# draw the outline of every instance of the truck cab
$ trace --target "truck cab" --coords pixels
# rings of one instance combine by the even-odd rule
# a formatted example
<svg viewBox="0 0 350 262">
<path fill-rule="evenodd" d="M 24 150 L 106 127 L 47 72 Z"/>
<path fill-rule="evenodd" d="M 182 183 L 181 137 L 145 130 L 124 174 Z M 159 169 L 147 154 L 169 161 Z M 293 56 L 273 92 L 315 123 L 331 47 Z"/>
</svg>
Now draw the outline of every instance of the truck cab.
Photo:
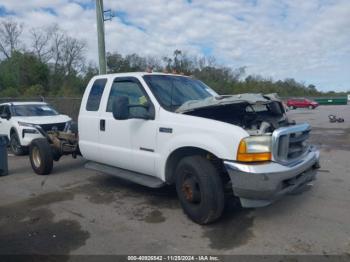
<svg viewBox="0 0 350 262">
<path fill-rule="evenodd" d="M 179 199 L 186 214 L 197 223 L 206 224 L 214 221 L 221 216 L 227 194 L 232 194 L 239 199 L 242 207 L 262 207 L 270 204 L 284 195 L 299 189 L 314 179 L 319 165 L 319 152 L 307 142 L 311 128 L 307 123 L 297 124 L 287 119 L 282 102 L 274 95 L 249 94 L 222 96 L 200 81 L 186 76 L 170 74 L 140 72 L 103 75 L 95 76 L 87 86 L 82 101 L 78 119 L 79 135 L 79 148 L 83 157 L 90 161 L 88 167 L 151 187 L 158 187 L 168 184 L 175 184 Z"/>
</svg>

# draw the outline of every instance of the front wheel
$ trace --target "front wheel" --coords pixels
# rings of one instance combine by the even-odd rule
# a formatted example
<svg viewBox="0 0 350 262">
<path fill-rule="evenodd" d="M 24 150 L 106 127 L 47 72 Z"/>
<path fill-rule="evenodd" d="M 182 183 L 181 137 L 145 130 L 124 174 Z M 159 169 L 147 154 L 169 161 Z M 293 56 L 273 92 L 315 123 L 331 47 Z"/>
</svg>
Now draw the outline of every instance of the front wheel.
<svg viewBox="0 0 350 262">
<path fill-rule="evenodd" d="M 222 181 L 219 173 L 211 162 L 203 156 L 189 156 L 182 159 L 179 163 L 176 169 L 176 188 L 179 199 L 185 213 L 195 222 L 199 224 L 206 224 L 216 221 L 222 214 L 225 203 L 223 182 Z"/>
<path fill-rule="evenodd" d="M 314 109 L 314 108 L 311 104 L 308 108 L 311 110 Z"/>
<path fill-rule="evenodd" d="M 53 166 L 53 155 L 51 147 L 46 138 L 39 138 L 39 139 L 35 139 L 31 142 L 30 149 L 30 160 L 32 168 L 37 175 L 47 175 L 51 173 Z"/>
<path fill-rule="evenodd" d="M 10 139 L 10 148 L 13 154 L 17 156 L 25 155 L 28 152 L 26 147 L 21 146 L 20 140 L 16 132 L 15 132 L 11 134 Z"/>
</svg>

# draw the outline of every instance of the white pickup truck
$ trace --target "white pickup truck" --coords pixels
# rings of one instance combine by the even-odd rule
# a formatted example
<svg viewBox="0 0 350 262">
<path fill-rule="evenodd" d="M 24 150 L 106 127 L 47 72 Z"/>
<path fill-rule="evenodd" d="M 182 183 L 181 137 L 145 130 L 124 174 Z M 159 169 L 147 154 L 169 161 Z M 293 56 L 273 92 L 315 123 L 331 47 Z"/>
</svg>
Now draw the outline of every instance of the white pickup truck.
<svg viewBox="0 0 350 262">
<path fill-rule="evenodd" d="M 284 108 L 280 100 L 274 95 L 247 94 L 227 96 L 220 96 L 202 82 L 186 76 L 156 73 L 123 73 L 97 76 L 90 80 L 82 100 L 78 121 L 78 130 L 65 132 L 55 131 L 45 132 L 34 125 L 46 138 L 34 140 L 30 148 L 30 157 L 33 169 L 39 174 L 47 174 L 51 172 L 53 160 L 58 160 L 63 154 L 80 154 L 89 161 L 85 167 L 123 178 L 150 187 L 159 187 L 169 184 L 175 184 L 178 196 L 185 213 L 194 221 L 201 224 L 208 224 L 221 216 L 225 203 L 226 195 L 232 194 L 239 199 L 242 207 L 262 207 L 270 204 L 285 194 L 299 190 L 313 180 L 319 167 L 319 152 L 307 142 L 311 127 L 307 123 L 297 124 L 287 119 Z"/>
</svg>

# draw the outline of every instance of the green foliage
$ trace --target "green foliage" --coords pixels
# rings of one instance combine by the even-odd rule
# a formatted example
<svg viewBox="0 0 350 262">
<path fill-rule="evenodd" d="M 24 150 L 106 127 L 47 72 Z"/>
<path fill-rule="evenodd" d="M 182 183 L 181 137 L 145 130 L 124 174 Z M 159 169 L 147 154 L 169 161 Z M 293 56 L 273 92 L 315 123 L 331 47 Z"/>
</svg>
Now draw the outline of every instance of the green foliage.
<svg viewBox="0 0 350 262">
<path fill-rule="evenodd" d="M 255 93 L 278 93 L 281 97 L 304 96 L 309 97 L 346 95 L 342 93 L 331 92 L 323 93 L 317 90 L 315 85 L 308 85 L 298 82 L 291 78 L 283 80 L 276 81 L 256 75 L 245 75 L 245 67 L 234 69 L 217 65 L 214 58 L 194 58 L 188 56 L 180 50 L 175 50 L 172 57 L 163 57 L 162 59 L 154 57 L 142 57 L 136 54 L 132 54 L 124 56 L 118 53 L 107 53 L 107 62 L 109 73 L 144 71 L 151 69 L 154 71 L 161 71 L 173 73 L 183 73 L 194 77 L 201 80 L 220 94 Z M 83 67 L 82 71 L 78 73 L 73 69 L 68 72 L 59 66 L 47 62 L 43 62 L 36 56 L 31 53 L 15 51 L 10 58 L 0 61 L 0 96 L 5 97 L 13 97 L 24 96 L 28 97 L 39 96 L 81 96 L 84 91 L 87 84 L 93 76 L 98 74 L 97 68 L 92 64 Z"/>
<path fill-rule="evenodd" d="M 20 96 L 20 94 L 18 90 L 16 88 L 12 87 L 7 87 L 9 88 L 2 89 L 0 92 L 0 97 L 16 97 Z"/>
<path fill-rule="evenodd" d="M 35 85 L 39 85 L 43 87 L 48 87 L 48 83 L 49 73 L 48 67 L 37 59 L 34 55 L 27 53 L 14 52 L 11 57 L 5 60 L 0 63 L 0 91 L 2 92 L 6 89 L 12 88 L 16 89 L 16 92 L 20 94 L 24 94 L 27 88 Z"/>
<path fill-rule="evenodd" d="M 0 62 L 0 95 L 4 97 L 16 97 L 20 96 L 24 97 L 43 96 L 81 96 L 87 83 L 85 77 L 92 77 L 92 72 L 97 73 L 90 68 L 86 75 L 79 75 L 74 71 L 70 74 L 67 75 L 63 70 L 50 70 L 50 65 L 40 61 L 37 57 L 30 53 L 25 53 L 15 52 L 12 56 Z"/>
<path fill-rule="evenodd" d="M 21 96 L 28 97 L 43 96 L 44 94 L 44 87 L 42 85 L 38 84 L 34 85 L 33 85 L 28 88 L 25 89 L 23 95 Z"/>
<path fill-rule="evenodd" d="M 207 84 L 220 94 L 258 93 L 276 93 L 283 97 L 303 96 L 308 97 L 325 96 L 329 95 L 334 96 L 344 95 L 346 93 L 340 93 L 330 92 L 324 93 L 317 90 L 315 85 L 308 85 L 298 82 L 291 78 L 276 81 L 257 75 L 249 75 L 245 77 L 245 67 L 234 69 L 222 66 L 216 65 L 214 58 L 190 58 L 180 50 L 175 50 L 172 57 L 163 57 L 162 62 L 157 61 L 150 66 L 148 58 L 143 58 L 135 54 L 126 56 L 116 53 L 107 53 L 107 62 L 110 73 L 142 71 L 152 68 L 156 71 L 161 71 L 173 73 L 183 73 L 187 75 L 191 75 Z"/>
</svg>

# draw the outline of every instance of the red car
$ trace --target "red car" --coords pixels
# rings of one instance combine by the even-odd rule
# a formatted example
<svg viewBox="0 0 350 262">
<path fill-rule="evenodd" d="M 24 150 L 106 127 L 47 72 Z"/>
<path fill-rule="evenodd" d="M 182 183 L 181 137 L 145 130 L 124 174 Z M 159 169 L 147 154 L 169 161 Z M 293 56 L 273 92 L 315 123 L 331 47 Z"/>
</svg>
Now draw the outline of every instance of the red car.
<svg viewBox="0 0 350 262">
<path fill-rule="evenodd" d="M 287 102 L 287 106 L 292 109 L 299 108 L 305 108 L 314 109 L 320 105 L 317 102 L 309 100 L 310 99 L 302 98 L 296 98 L 294 99 L 288 99 Z"/>
</svg>

